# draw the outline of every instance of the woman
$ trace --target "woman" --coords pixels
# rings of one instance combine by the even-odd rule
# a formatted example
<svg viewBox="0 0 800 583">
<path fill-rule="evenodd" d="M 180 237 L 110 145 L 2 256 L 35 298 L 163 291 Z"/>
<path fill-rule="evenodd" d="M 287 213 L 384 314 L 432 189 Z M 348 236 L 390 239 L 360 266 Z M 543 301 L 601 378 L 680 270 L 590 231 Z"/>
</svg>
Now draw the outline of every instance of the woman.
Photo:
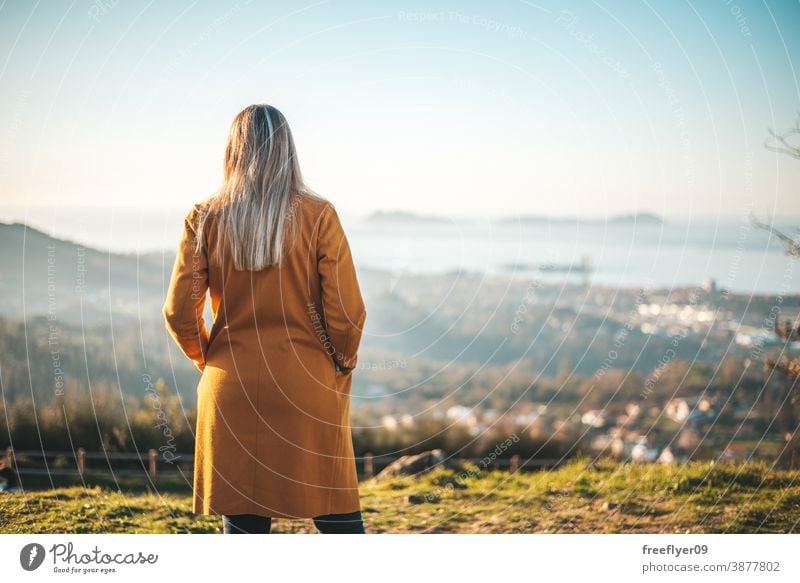
<svg viewBox="0 0 800 583">
<path fill-rule="evenodd" d="M 349 419 L 349 400 L 353 370 L 366 314 L 347 239 L 334 207 L 303 185 L 291 132 L 283 115 L 270 105 L 251 105 L 238 114 L 231 127 L 224 159 L 224 182 L 219 192 L 188 212 L 163 312 L 169 333 L 202 373 L 197 390 L 198 402 L 194 473 L 194 513 L 223 515 L 224 533 L 270 532 L 271 517 L 313 518 L 320 532 L 364 533 Z M 209 332 L 203 320 L 206 291 L 210 290 L 213 323 Z"/>
</svg>

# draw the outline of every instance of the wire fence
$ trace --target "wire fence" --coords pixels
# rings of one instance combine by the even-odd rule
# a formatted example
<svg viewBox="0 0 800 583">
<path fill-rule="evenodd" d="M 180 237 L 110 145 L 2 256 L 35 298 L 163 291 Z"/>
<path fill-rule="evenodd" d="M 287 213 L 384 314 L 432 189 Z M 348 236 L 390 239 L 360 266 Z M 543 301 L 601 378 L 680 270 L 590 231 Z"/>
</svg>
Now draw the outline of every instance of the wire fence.
<svg viewBox="0 0 800 583">
<path fill-rule="evenodd" d="M 82 477 L 113 474 L 120 476 L 137 476 L 148 475 L 150 480 L 156 481 L 160 476 L 185 476 L 192 474 L 194 455 L 170 452 L 169 460 L 154 448 L 144 452 L 130 452 L 88 451 L 81 447 L 71 451 L 15 450 L 8 446 L 5 455 L 5 465 L 20 475 L 78 476 Z M 486 463 L 486 458 L 459 458 L 454 461 L 479 465 L 484 469 L 506 470 L 512 473 L 520 471 L 530 471 L 557 467 L 563 459 L 522 459 L 518 454 L 506 458 L 495 458 Z M 360 479 L 370 479 L 402 456 L 375 455 L 368 453 L 355 458 Z"/>
</svg>

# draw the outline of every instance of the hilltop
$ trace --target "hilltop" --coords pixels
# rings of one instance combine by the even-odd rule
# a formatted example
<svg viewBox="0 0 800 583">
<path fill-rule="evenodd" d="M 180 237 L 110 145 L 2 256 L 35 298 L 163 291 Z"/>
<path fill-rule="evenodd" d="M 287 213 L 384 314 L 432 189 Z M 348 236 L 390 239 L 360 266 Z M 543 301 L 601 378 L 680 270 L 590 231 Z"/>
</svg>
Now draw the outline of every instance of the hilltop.
<svg viewBox="0 0 800 583">
<path fill-rule="evenodd" d="M 482 472 L 475 466 L 458 469 L 438 469 L 421 477 L 406 477 L 361 483 L 362 508 L 369 533 L 784 533 L 800 531 L 800 472 L 776 471 L 763 464 L 750 463 L 737 465 L 693 462 L 685 466 L 640 465 L 578 460 L 556 470 L 530 473 Z M 188 485 L 164 484 L 159 482 L 165 493 L 122 492 L 106 487 L 73 487 L 0 495 L 0 533 L 216 533 L 222 525 L 218 517 L 193 517 Z M 275 520 L 273 532 L 313 532 L 310 521 Z"/>
</svg>

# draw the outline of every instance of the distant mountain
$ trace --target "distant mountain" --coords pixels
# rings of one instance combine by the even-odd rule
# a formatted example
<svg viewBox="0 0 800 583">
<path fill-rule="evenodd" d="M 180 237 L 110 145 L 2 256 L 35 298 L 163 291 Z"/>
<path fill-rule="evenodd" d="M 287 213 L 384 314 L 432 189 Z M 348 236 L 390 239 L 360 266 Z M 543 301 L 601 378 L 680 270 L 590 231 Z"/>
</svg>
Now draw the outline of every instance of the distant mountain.
<svg viewBox="0 0 800 583">
<path fill-rule="evenodd" d="M 551 217 L 540 215 L 526 215 L 499 219 L 499 223 L 530 224 L 564 224 L 568 225 L 575 224 L 591 225 L 614 224 L 659 225 L 664 224 L 664 219 L 653 213 L 642 212 L 638 213 L 616 215 L 606 218 L 593 219 L 580 217 Z"/>
<path fill-rule="evenodd" d="M 626 214 L 610 217 L 607 222 L 610 223 L 620 223 L 643 224 L 661 225 L 665 222 L 662 217 L 652 213 L 640 212 L 641 213 Z"/>
<path fill-rule="evenodd" d="M 407 222 L 442 223 L 451 222 L 447 219 L 442 217 L 434 216 L 420 215 L 413 213 L 402 211 L 376 211 L 369 215 L 365 220 L 367 222 L 400 223 Z"/>
</svg>

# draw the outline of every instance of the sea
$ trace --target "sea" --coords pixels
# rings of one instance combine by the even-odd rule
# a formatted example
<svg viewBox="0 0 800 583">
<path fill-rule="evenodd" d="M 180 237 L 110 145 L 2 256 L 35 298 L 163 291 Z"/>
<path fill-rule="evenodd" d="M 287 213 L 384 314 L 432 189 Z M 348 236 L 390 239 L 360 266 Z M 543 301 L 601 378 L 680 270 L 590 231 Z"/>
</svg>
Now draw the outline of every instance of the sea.
<svg viewBox="0 0 800 583">
<path fill-rule="evenodd" d="M 800 269 L 797 258 L 790 258 L 778 238 L 753 224 L 749 217 L 696 217 L 668 218 L 658 221 L 621 221 L 507 218 L 502 220 L 471 218 L 428 220 L 389 220 L 341 215 L 358 269 L 384 270 L 396 275 L 433 274 L 460 271 L 490 276 L 535 278 L 551 282 L 579 283 L 620 288 L 656 287 L 660 288 L 689 287 L 711 283 L 734 293 L 800 295 Z M 23 222 L 58 238 L 68 239 L 103 250 L 125 253 L 157 253 L 176 249 L 186 209 L 167 207 L 161 208 L 32 208 L 0 209 L 0 222 Z M 800 220 L 785 220 L 774 223 L 785 233 L 797 237 Z"/>
</svg>

